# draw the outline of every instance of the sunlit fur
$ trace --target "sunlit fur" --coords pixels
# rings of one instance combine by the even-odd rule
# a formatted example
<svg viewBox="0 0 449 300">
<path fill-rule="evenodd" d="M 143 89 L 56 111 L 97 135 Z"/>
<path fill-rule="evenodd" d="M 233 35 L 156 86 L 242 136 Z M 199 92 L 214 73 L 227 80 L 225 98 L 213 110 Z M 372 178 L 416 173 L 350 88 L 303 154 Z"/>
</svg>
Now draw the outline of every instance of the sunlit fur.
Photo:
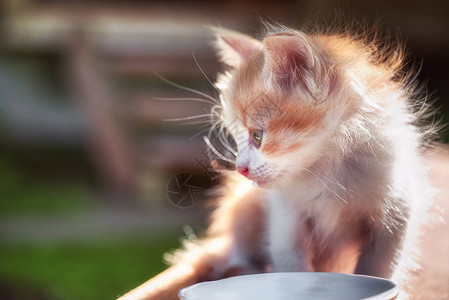
<svg viewBox="0 0 449 300">
<path fill-rule="evenodd" d="M 403 52 L 400 47 L 383 46 L 376 40 L 343 33 L 308 34 L 278 26 L 268 26 L 260 40 L 222 29 L 215 31 L 220 59 L 231 67 L 217 79 L 222 101 L 221 120 L 237 142 L 236 166 L 247 166 L 249 180 L 238 174 L 230 175 L 220 191 L 220 197 L 209 228 L 204 238 L 186 243 L 186 247 L 169 258 L 174 262 L 188 262 L 202 274 L 199 280 L 219 279 L 231 275 L 273 271 L 316 271 L 356 273 L 392 278 L 402 289 L 400 297 L 407 298 L 408 285 L 419 270 L 419 249 L 417 245 L 421 224 L 427 222 L 426 211 L 434 193 L 426 185 L 425 170 L 421 164 L 420 154 L 427 132 L 418 126 L 420 115 L 415 108 L 421 101 L 416 95 L 414 77 L 403 70 Z M 264 129 L 262 144 L 258 149 L 250 143 L 250 129 Z M 257 182 L 258 187 L 251 186 L 251 181 Z"/>
</svg>

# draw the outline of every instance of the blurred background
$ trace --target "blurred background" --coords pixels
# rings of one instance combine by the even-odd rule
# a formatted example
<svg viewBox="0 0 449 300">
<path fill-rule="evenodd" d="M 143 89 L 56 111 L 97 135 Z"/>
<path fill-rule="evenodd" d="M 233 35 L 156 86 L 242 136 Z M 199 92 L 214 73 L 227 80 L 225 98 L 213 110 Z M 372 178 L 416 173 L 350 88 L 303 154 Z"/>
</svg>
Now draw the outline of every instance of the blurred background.
<svg viewBox="0 0 449 300">
<path fill-rule="evenodd" d="M 217 25 L 252 34 L 260 30 L 260 19 L 298 27 L 312 20 L 316 23 L 331 22 L 337 15 L 349 16 L 354 20 L 371 24 L 380 20 L 380 31 L 386 35 L 399 33 L 406 42 L 411 62 L 423 62 L 419 80 L 424 82 L 440 110 L 438 116 L 447 124 L 449 120 L 449 8 L 447 1 L 432 0 L 424 1 L 351 1 L 308 0 L 296 1 L 155 1 L 131 0 L 125 1 L 75 0 L 71 1 L 19 0 L 3 0 L 1 4 L 0 101 L 0 299 L 113 299 L 166 268 L 162 260 L 163 253 L 179 246 L 179 239 L 189 231 L 200 232 L 206 221 L 206 189 L 215 183 L 207 170 L 209 161 L 203 160 L 205 126 L 185 122 L 167 122 L 162 120 L 208 113 L 211 105 L 203 102 L 160 100 L 156 97 L 174 98 L 199 96 L 169 84 L 156 75 L 212 95 L 216 93 L 197 65 L 213 80 L 220 67 L 211 46 L 211 35 L 203 25 Z M 192 174 L 196 191 L 189 204 L 169 196 L 174 179 L 185 178 L 183 174 Z M 449 136 L 442 134 L 442 140 L 448 142 Z"/>
</svg>

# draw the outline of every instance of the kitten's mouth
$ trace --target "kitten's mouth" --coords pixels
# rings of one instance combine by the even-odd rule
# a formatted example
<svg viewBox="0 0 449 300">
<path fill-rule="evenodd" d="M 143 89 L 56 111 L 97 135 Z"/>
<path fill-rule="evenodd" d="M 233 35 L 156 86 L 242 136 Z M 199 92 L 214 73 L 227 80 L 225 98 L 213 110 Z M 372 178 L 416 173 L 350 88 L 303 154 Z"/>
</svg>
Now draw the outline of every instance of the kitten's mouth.
<svg viewBox="0 0 449 300">
<path fill-rule="evenodd" d="M 269 180 L 270 181 L 268 177 L 255 176 L 247 169 L 249 168 L 244 167 L 240 168 L 241 167 L 237 168 L 237 170 L 240 174 L 252 181 L 254 187 L 262 187 L 268 184 Z"/>
<path fill-rule="evenodd" d="M 251 178 L 249 175 L 248 179 L 252 180 L 252 182 L 253 186 L 258 187 L 264 187 L 268 185 L 270 180 L 268 179 L 270 178 Z"/>
</svg>

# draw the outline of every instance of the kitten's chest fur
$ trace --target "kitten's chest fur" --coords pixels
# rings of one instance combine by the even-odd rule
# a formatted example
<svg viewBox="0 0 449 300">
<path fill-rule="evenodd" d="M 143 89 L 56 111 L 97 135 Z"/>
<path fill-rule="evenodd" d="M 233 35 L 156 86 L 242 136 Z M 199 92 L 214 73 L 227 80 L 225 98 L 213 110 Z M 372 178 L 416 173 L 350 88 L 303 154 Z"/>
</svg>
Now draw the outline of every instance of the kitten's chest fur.
<svg viewBox="0 0 449 300">
<path fill-rule="evenodd" d="M 281 193 L 274 192 L 269 194 L 267 209 L 267 237 L 268 251 L 272 265 L 272 270 L 276 272 L 295 271 L 346 271 L 350 272 L 353 270 L 339 269 L 337 259 L 341 259 L 335 253 L 344 253 L 343 248 L 350 246 L 353 255 L 358 255 L 359 245 L 352 245 L 360 240 L 362 230 L 353 230 L 358 225 L 355 217 L 346 214 L 340 202 L 323 191 L 317 186 L 311 185 L 304 188 L 303 192 L 294 191 Z M 349 260 L 357 260 L 350 256 Z"/>
</svg>

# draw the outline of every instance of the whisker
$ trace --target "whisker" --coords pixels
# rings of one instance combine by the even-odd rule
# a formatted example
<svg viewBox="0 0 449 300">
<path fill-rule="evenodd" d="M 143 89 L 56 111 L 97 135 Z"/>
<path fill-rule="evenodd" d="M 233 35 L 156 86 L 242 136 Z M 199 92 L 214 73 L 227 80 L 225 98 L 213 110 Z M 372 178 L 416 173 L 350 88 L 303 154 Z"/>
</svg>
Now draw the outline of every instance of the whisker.
<svg viewBox="0 0 449 300">
<path fill-rule="evenodd" d="M 314 176 L 317 180 L 319 180 L 324 187 L 335 197 L 337 197 L 336 199 L 338 200 L 341 205 L 343 205 L 343 203 L 341 203 L 341 201 L 345 203 L 346 204 L 348 204 L 349 203 L 345 200 L 328 186 L 320 177 L 311 171 L 305 168 L 300 168 L 303 170 Z"/>
<path fill-rule="evenodd" d="M 190 138 L 190 140 L 193 140 L 200 135 L 205 132 L 208 131 L 210 126 L 208 125 L 206 125 L 205 128 L 201 129 L 200 131 Z"/>
<path fill-rule="evenodd" d="M 190 125 L 205 124 L 210 124 L 210 121 L 208 120 L 201 120 L 203 121 L 199 120 L 201 121 L 196 121 L 181 123 L 178 124 L 182 126 L 185 125 Z"/>
<path fill-rule="evenodd" d="M 218 104 L 215 105 L 211 107 L 213 108 L 210 109 L 210 113 L 211 115 L 220 116 L 220 113 L 216 111 L 218 110 L 216 109 L 222 109 L 222 106 Z"/>
<path fill-rule="evenodd" d="M 158 97 L 154 97 L 152 98 L 156 100 L 169 101 L 193 101 L 197 102 L 206 103 L 210 105 L 211 105 L 217 102 L 212 102 L 208 100 L 204 99 L 196 98 L 172 98 Z"/>
<path fill-rule="evenodd" d="M 209 114 L 200 114 L 202 115 L 198 115 L 187 117 L 179 118 L 167 119 L 163 119 L 163 121 L 183 121 L 195 119 L 206 117 L 211 117 L 211 115 Z"/>
<path fill-rule="evenodd" d="M 180 89 L 188 91 L 207 98 L 218 104 L 217 99 L 216 99 L 209 95 L 203 92 L 190 88 L 184 86 L 173 82 L 167 79 L 155 72 L 155 75 L 162 80 L 168 84 L 169 84 Z"/>
<path fill-rule="evenodd" d="M 208 132 L 207 137 L 210 141 L 212 134 L 212 133 L 215 128 L 219 123 L 220 125 L 221 120 L 217 120 L 217 121 L 213 123 L 211 127 L 210 127 Z"/>
<path fill-rule="evenodd" d="M 208 129 L 207 137 L 210 141 L 211 137 L 213 131 L 215 127 L 219 124 L 220 120 L 218 120 L 214 122 Z M 209 158 L 211 158 L 210 151 L 209 147 L 208 149 L 207 147 L 208 152 L 207 154 Z M 206 137 L 206 136 L 203 136 L 203 140 Z"/>
<path fill-rule="evenodd" d="M 228 158 L 221 154 L 212 144 L 207 136 L 204 136 L 203 138 L 208 147 L 221 159 L 230 163 L 235 164 L 235 161 Z"/>
<path fill-rule="evenodd" d="M 220 141 L 225 148 L 235 156 L 237 156 L 237 152 L 233 149 L 227 140 L 225 136 L 224 129 L 223 131 L 224 127 L 222 123 L 222 127 L 221 125 L 218 135 Z"/>
<path fill-rule="evenodd" d="M 347 188 L 342 185 L 339 181 L 334 178 L 334 179 L 329 178 L 322 174 L 322 177 L 327 180 L 334 183 L 335 184 L 341 189 L 345 192 L 352 198 L 353 198 L 353 195 L 349 192 L 353 192 L 353 190 Z"/>
<path fill-rule="evenodd" d="M 213 83 L 205 73 L 201 67 L 200 66 L 195 56 L 194 52 L 192 52 L 192 55 L 195 62 L 197 66 L 201 72 L 207 80 L 218 93 L 220 93 L 220 91 Z"/>
</svg>

